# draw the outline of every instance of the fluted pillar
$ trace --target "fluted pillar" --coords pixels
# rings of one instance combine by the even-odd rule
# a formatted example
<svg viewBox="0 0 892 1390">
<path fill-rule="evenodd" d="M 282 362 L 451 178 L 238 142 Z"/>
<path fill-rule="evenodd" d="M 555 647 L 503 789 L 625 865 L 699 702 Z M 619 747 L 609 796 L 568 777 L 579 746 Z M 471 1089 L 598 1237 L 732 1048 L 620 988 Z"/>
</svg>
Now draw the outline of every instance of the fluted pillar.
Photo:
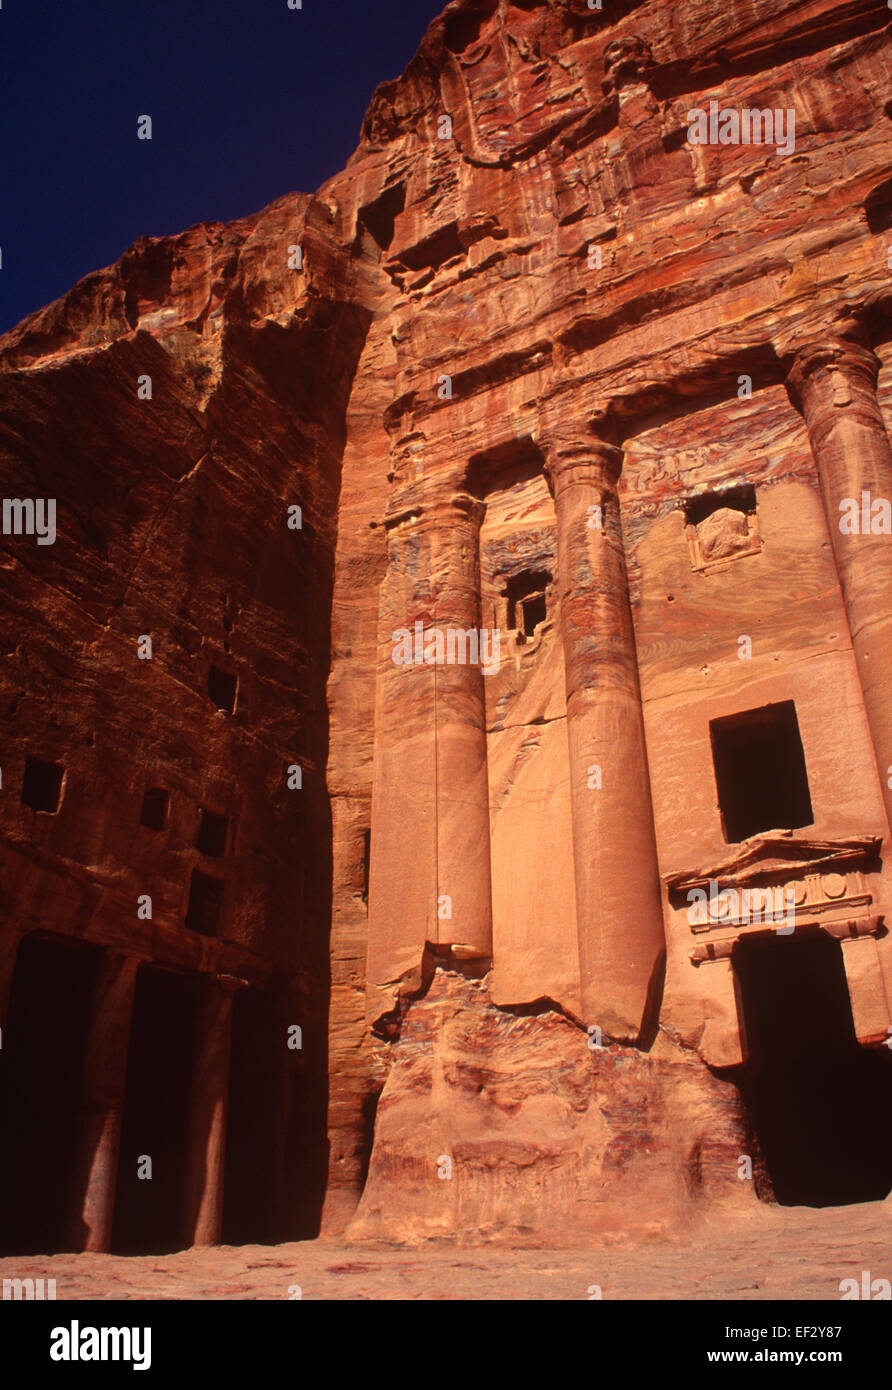
<svg viewBox="0 0 892 1390">
<path fill-rule="evenodd" d="M 218 1243 L 221 1234 L 232 1011 L 234 991 L 239 982 L 214 977 L 207 981 L 207 991 L 199 1011 L 190 1107 L 190 1116 L 185 1179 L 185 1240 L 188 1245 L 206 1246 Z"/>
<path fill-rule="evenodd" d="M 545 440 L 546 468 L 554 496 L 557 525 L 557 563 L 566 676 L 567 717 L 581 988 L 586 1023 L 599 1025 L 607 1036 L 630 1040 L 640 1036 L 664 941 L 656 850 L 636 655 L 616 488 L 622 465 L 622 450 L 581 426 Z"/>
<path fill-rule="evenodd" d="M 140 961 L 137 957 L 108 950 L 103 961 L 94 992 L 82 1074 L 78 1129 L 72 1166 L 72 1205 L 69 1222 L 69 1239 L 73 1250 L 108 1252 L 111 1241 L 134 990 Z"/>
<path fill-rule="evenodd" d="M 881 528 L 883 519 L 870 509 L 879 500 L 892 507 L 892 449 L 876 392 L 880 361 L 863 337 L 859 324 L 849 321 L 823 341 L 804 344 L 796 351 L 789 377 L 791 395 L 803 413 L 818 473 L 837 567 L 889 819 L 892 824 L 892 791 L 888 784 L 892 774 L 892 536 Z"/>
<path fill-rule="evenodd" d="M 379 1016 L 403 989 L 410 991 L 419 984 L 425 943 L 453 947 L 472 958 L 491 955 L 491 888 L 484 690 L 479 648 L 479 533 L 484 505 L 455 486 L 421 492 L 415 486 L 393 497 L 388 512 L 388 569 L 382 589 L 379 634 L 374 783 L 372 802 L 368 967 L 370 1016 Z"/>
</svg>

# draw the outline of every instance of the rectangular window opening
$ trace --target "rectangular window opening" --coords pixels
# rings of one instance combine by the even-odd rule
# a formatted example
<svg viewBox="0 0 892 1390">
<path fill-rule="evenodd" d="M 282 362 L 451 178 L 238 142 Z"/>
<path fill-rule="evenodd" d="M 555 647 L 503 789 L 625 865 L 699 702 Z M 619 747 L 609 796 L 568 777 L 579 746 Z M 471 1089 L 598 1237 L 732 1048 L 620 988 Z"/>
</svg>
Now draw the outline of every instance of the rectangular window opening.
<svg viewBox="0 0 892 1390">
<path fill-rule="evenodd" d="M 143 799 L 140 822 L 144 826 L 155 831 L 162 831 L 167 828 L 169 815 L 170 794 L 164 789 L 150 787 L 145 790 Z"/>
<path fill-rule="evenodd" d="M 54 814 L 58 811 L 60 804 L 64 770 L 62 765 L 34 757 L 26 757 L 25 768 L 21 796 L 22 802 L 35 811 Z"/>
<path fill-rule="evenodd" d="M 519 641 L 533 636 L 537 627 L 547 618 L 547 589 L 552 577 L 546 570 L 535 571 L 524 571 L 509 578 L 502 593 L 507 600 L 507 628 L 516 632 Z"/>
<path fill-rule="evenodd" d="M 200 852 L 210 857 L 218 858 L 225 855 L 229 823 L 226 817 L 202 808 L 200 812 L 200 818 L 196 844 Z"/>
<path fill-rule="evenodd" d="M 229 713 L 234 712 L 237 692 L 237 678 L 235 674 L 223 670 L 211 664 L 208 679 L 208 691 L 210 699 L 219 709 Z"/>
<path fill-rule="evenodd" d="M 208 937 L 219 936 L 222 914 L 224 884 L 222 880 L 210 876 L 195 868 L 191 876 L 189 900 L 186 917 L 186 927 Z"/>
<path fill-rule="evenodd" d="M 719 806 L 726 842 L 738 843 L 754 835 L 774 830 L 789 830 L 811 825 L 814 820 L 803 748 L 794 701 L 787 701 L 710 722 L 710 733 Z"/>
</svg>

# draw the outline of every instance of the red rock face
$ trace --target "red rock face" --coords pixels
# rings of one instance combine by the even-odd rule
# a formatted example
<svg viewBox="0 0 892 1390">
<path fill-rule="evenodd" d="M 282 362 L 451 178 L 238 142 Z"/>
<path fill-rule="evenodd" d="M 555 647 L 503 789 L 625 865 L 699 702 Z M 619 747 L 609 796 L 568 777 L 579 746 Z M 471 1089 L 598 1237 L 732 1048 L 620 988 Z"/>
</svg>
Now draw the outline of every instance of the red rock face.
<svg viewBox="0 0 892 1390">
<path fill-rule="evenodd" d="M 438 1236 L 516 1244 L 579 1245 L 614 1230 L 642 1235 L 695 1223 L 704 1209 L 721 1210 L 729 1220 L 750 1198 L 738 1177 L 738 1156 L 747 1150 L 735 1086 L 714 1079 L 698 1061 L 679 1050 L 656 1059 L 633 1048 L 590 1048 L 586 1034 L 552 1010 L 522 1017 L 493 1007 L 484 985 L 439 972 L 424 999 L 410 1009 L 377 1113 L 372 1167 L 350 1235 L 353 1239 L 394 1238 L 410 1243 Z"/>
<path fill-rule="evenodd" d="M 744 1154 L 787 1201 L 789 1146 L 762 1078 L 829 1009 L 841 1066 L 877 1061 L 892 1018 L 886 846 L 892 791 L 892 539 L 870 524 L 870 502 L 891 498 L 889 10 L 877 0 L 761 6 L 651 3 L 590 9 L 584 0 L 457 0 L 433 23 L 407 73 L 376 91 L 354 159 L 313 197 L 285 197 L 253 218 L 142 243 L 0 340 L 0 438 L 5 496 L 57 499 L 56 544 L 4 535 L 6 778 L 0 816 L 10 888 L 0 1002 L 26 995 L 40 962 L 12 972 L 20 933 L 42 932 L 183 972 L 211 991 L 237 989 L 233 1059 L 246 1055 L 245 987 L 274 989 L 272 1237 L 327 1228 L 344 1229 L 370 1176 L 354 1232 L 413 1236 L 488 1227 L 529 1239 L 568 1223 L 586 1231 L 688 1219 L 704 1204 L 754 1192 L 735 1167 Z M 220 1236 L 221 1140 L 210 1121 L 188 1141 L 217 1180 L 190 1180 L 191 1240 Z M 78 1206 L 96 1248 L 107 1247 L 111 1197 L 82 1142 Z M 821 980 L 775 1036 L 762 1005 L 791 961 Z M 476 661 L 418 660 L 415 632 L 486 639 Z M 867 527 L 840 530 L 841 507 L 868 492 Z M 440 1154 L 453 1157 L 455 1183 L 436 1178 Z M 410 635 L 411 660 L 394 660 L 399 632 Z"/>
</svg>

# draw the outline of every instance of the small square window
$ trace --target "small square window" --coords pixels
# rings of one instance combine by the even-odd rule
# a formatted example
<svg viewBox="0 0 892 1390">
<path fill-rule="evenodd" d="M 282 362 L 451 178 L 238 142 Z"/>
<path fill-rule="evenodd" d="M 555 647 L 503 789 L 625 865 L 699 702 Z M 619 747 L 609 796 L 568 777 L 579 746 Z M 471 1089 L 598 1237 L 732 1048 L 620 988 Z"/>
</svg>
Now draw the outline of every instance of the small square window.
<svg viewBox="0 0 892 1390">
<path fill-rule="evenodd" d="M 140 824 L 155 831 L 163 831 L 168 826 L 170 795 L 168 791 L 158 788 L 146 788 L 143 799 Z"/>
<path fill-rule="evenodd" d="M 21 795 L 22 802 L 35 811 L 54 814 L 59 810 L 64 769 L 61 765 L 33 757 L 27 757 Z"/>
<path fill-rule="evenodd" d="M 205 874 L 199 870 L 194 869 L 191 876 L 189 900 L 185 922 L 188 928 L 208 937 L 218 937 L 222 916 L 224 885 L 223 881 Z"/>
<path fill-rule="evenodd" d="M 235 674 L 223 670 L 212 664 L 209 671 L 208 682 L 208 691 L 210 698 L 217 707 L 225 712 L 233 712 L 235 708 L 237 689 L 237 678 Z"/>
<path fill-rule="evenodd" d="M 199 826 L 196 842 L 197 848 L 204 854 L 210 857 L 222 857 L 226 851 L 228 824 L 228 819 L 223 816 L 201 808 Z"/>
</svg>

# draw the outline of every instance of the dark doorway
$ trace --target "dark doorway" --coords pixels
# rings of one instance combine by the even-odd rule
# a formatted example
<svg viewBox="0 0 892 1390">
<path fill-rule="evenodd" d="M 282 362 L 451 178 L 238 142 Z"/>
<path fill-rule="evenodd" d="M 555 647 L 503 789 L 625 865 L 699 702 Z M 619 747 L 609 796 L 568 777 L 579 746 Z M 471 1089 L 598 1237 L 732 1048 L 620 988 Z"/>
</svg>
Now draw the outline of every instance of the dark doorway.
<svg viewBox="0 0 892 1390">
<path fill-rule="evenodd" d="M 71 1248 L 67 1223 L 72 1195 L 69 1188 L 81 1095 L 81 1077 L 91 1012 L 91 1001 L 102 951 L 60 939 L 28 936 L 19 945 L 0 1063 L 0 1251 L 4 1255 L 49 1254 Z"/>
<path fill-rule="evenodd" d="M 800 828 L 814 823 L 804 754 L 794 702 L 788 701 L 710 722 L 710 731 L 719 804 L 726 841 L 736 843 L 758 833 L 778 829 Z"/>
<path fill-rule="evenodd" d="M 750 1054 L 742 1087 L 777 1202 L 784 1205 L 828 1206 L 883 1199 L 892 1188 L 892 1059 L 884 1048 L 874 1051 L 860 1047 L 856 1041 L 840 942 L 822 932 L 781 937 L 776 934 L 746 938 L 735 946 L 734 965 L 739 983 Z"/>
<path fill-rule="evenodd" d="M 187 1244 L 183 1228 L 189 1112 L 194 1065 L 196 1024 L 199 1005 L 199 979 L 145 966 L 138 975 L 134 1000 L 115 1206 L 112 1251 L 123 1254 L 159 1254 L 181 1249 Z M 151 1177 L 138 1175 L 146 1172 L 145 1157 L 151 1159 Z"/>
<path fill-rule="evenodd" d="M 227 1124 L 222 1236 L 223 1244 L 273 1243 L 277 1237 L 274 1227 L 275 1169 L 277 1128 L 276 1097 L 279 1070 L 275 1042 L 275 1010 L 272 996 L 256 989 L 237 994 L 233 1006 L 228 1118 Z"/>
</svg>

